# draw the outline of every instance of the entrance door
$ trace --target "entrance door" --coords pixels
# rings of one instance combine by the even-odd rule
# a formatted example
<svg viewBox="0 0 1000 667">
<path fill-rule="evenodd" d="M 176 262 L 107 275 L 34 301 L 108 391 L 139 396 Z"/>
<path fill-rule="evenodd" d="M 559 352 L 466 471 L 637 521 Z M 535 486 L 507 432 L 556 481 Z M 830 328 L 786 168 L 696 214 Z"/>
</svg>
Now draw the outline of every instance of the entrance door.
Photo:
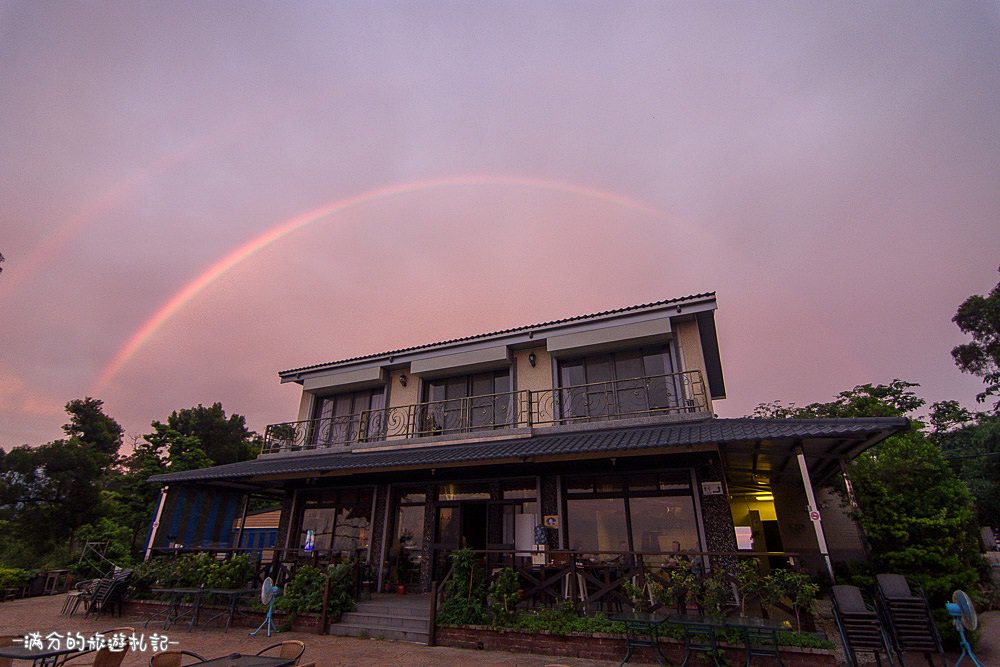
<svg viewBox="0 0 1000 667">
<path fill-rule="evenodd" d="M 436 510 L 435 542 L 433 546 L 433 567 L 432 578 L 437 581 L 441 581 L 450 569 L 450 553 L 454 550 L 465 547 L 478 551 L 487 549 L 489 520 L 488 503 L 484 501 L 468 501 L 438 506 Z"/>
</svg>

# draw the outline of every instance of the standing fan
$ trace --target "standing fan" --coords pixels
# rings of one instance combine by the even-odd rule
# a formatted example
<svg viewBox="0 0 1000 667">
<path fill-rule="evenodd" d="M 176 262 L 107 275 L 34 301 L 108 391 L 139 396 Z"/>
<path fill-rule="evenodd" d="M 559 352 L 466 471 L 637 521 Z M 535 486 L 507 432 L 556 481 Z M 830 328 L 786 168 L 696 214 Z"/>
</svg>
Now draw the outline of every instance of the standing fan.
<svg viewBox="0 0 1000 667">
<path fill-rule="evenodd" d="M 960 641 L 962 648 L 962 653 L 955 663 L 955 667 L 959 665 L 967 654 L 976 667 L 984 667 L 973 653 L 970 645 L 965 635 L 965 630 L 975 630 L 978 625 L 978 618 L 972 601 L 964 591 L 957 590 L 953 592 L 952 603 L 946 603 L 947 612 L 953 619 L 960 636 Z"/>
<path fill-rule="evenodd" d="M 261 588 L 260 599 L 262 603 L 268 606 L 266 617 L 259 627 L 254 631 L 250 633 L 250 636 L 256 636 L 260 630 L 266 627 L 266 635 L 270 638 L 272 630 L 277 631 L 272 621 L 274 601 L 279 589 L 274 583 L 271 577 L 267 576 L 264 581 Z"/>
</svg>

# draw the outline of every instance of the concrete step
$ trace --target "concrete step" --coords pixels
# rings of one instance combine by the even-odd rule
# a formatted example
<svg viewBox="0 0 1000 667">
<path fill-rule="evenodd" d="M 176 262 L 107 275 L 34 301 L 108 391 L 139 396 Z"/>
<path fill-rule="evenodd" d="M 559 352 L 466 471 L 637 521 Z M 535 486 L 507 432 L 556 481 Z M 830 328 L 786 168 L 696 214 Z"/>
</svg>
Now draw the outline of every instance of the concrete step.
<svg viewBox="0 0 1000 667">
<path fill-rule="evenodd" d="M 428 625 L 428 618 L 409 616 L 377 614 L 362 612 L 351 612 L 342 614 L 341 622 L 371 628 L 373 631 L 377 629 L 393 629 L 426 632 Z"/>
<path fill-rule="evenodd" d="M 365 637 L 373 639 L 385 639 L 397 641 L 406 641 L 425 644 L 429 641 L 429 636 L 425 629 L 419 632 L 415 631 L 386 628 L 374 629 L 365 626 L 344 622 L 329 625 L 329 634 L 338 636 Z"/>
<path fill-rule="evenodd" d="M 373 615 L 379 615 L 395 617 L 417 618 L 421 618 L 425 619 L 429 618 L 430 612 L 428 606 L 395 606 L 378 603 L 360 603 L 356 605 L 355 612 Z"/>
</svg>

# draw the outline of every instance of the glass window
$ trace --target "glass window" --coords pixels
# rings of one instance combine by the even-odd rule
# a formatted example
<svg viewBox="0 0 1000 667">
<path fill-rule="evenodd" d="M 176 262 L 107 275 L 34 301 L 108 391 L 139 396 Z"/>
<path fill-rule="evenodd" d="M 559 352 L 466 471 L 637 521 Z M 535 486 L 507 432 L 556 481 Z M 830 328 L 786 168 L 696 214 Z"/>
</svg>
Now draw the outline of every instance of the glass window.
<svg viewBox="0 0 1000 667">
<path fill-rule="evenodd" d="M 357 556 L 366 559 L 370 533 L 370 519 L 372 495 L 371 489 L 344 489 L 346 490 L 328 491 L 306 500 L 300 524 L 299 546 L 303 548 L 309 539 L 315 551 L 346 559 Z"/>
<path fill-rule="evenodd" d="M 509 370 L 504 370 L 425 381 L 424 389 L 425 403 L 422 421 L 424 434 L 434 434 L 506 427 L 513 423 L 513 399 L 511 392 Z"/>
<path fill-rule="evenodd" d="M 344 445 L 358 441 L 383 439 L 384 435 L 384 387 L 317 398 L 314 406 L 312 430 L 310 436 L 310 443 L 314 446 Z"/>
<path fill-rule="evenodd" d="M 563 419 L 585 417 L 590 419 L 641 414 L 651 411 L 677 407 L 675 379 L 670 376 L 673 369 L 668 345 L 648 348 L 559 360 L 559 393 L 560 413 Z"/>
<path fill-rule="evenodd" d="M 602 552 L 616 552 L 630 550 L 651 553 L 685 550 L 699 550 L 700 543 L 689 471 L 608 476 L 579 476 L 566 478 L 566 524 L 569 549 Z M 615 553 L 598 553 L 590 556 L 600 560 L 614 559 Z"/>
</svg>

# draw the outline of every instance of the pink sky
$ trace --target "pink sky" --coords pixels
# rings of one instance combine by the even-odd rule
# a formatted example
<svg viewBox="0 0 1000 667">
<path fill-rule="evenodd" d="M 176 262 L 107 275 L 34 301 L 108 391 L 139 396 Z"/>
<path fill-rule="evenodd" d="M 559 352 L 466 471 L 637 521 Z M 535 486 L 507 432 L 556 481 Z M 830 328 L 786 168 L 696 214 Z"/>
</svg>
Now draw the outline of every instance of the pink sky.
<svg viewBox="0 0 1000 667">
<path fill-rule="evenodd" d="M 0 0 L 0 251 L 6 258 L 0 278 L 0 448 L 60 438 L 66 402 L 92 394 L 134 436 L 174 410 L 218 401 L 256 428 L 296 418 L 298 387 L 278 385 L 278 370 L 705 291 L 717 291 L 720 340 L 729 398 L 715 405 L 720 416 L 739 416 L 772 399 L 805 405 L 864 382 L 914 381 L 929 401 L 956 399 L 971 407 L 982 383 L 956 370 L 948 351 L 966 339 L 949 320 L 967 295 L 987 292 L 1000 278 L 1000 12 L 995 2 L 739 3 L 510 2 L 506 3 L 41 2 Z"/>
</svg>

